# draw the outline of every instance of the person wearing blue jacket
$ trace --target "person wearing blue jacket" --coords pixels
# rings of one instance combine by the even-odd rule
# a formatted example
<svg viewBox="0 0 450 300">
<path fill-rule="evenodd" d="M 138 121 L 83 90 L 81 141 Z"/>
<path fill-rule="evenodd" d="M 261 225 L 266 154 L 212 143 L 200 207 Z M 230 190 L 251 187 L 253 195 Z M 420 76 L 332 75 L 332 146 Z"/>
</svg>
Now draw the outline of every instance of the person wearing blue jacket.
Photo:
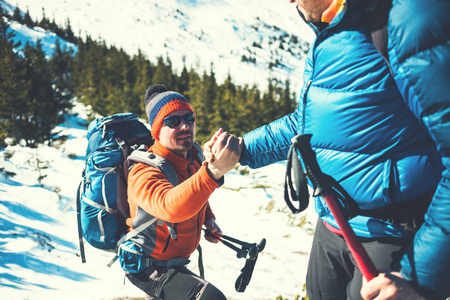
<svg viewBox="0 0 450 300">
<path fill-rule="evenodd" d="M 450 106 L 448 1 L 395 0 L 389 16 L 387 49 L 384 53 L 375 44 L 377 37 L 372 35 L 375 22 L 370 21 L 374 14 L 376 1 L 340 0 L 289 0 L 296 3 L 299 13 L 317 35 L 306 59 L 299 105 L 296 111 L 244 135 L 245 146 L 239 163 L 255 168 L 286 160 L 292 137 L 307 133 L 312 134 L 311 143 L 322 171 L 336 179 L 355 201 L 359 208 L 359 214 L 348 221 L 379 270 L 386 273 L 373 280 L 381 286 L 366 285 L 362 292 L 365 299 L 404 299 L 402 295 L 422 299 L 415 291 L 428 299 L 446 299 L 450 294 L 450 172 Z M 306 287 L 309 299 L 361 299 L 362 276 L 355 264 L 342 238 L 337 224 L 323 200 L 318 196 L 315 200 L 315 208 L 321 220 L 317 224 L 308 267 Z M 385 291 L 389 284 L 394 294 L 391 298 Z M 393 274 L 397 280 L 390 280 Z"/>
<path fill-rule="evenodd" d="M 450 296 L 449 276 L 450 270 L 450 252 L 449 248 L 450 220 L 450 122 L 449 114 L 450 110 L 450 20 L 448 16 L 450 9 L 450 0 L 431 0 L 427 1 L 413 0 L 394 0 L 390 11 L 387 29 L 387 60 L 390 64 L 393 76 L 407 105 L 430 135 L 441 155 L 444 171 L 426 215 L 424 224 L 415 236 L 414 241 L 403 257 L 401 263 L 401 276 L 409 281 L 417 283 L 424 293 L 428 291 L 435 291 L 434 295 L 444 299 Z M 394 282 L 399 279 L 388 275 L 377 278 L 364 287 L 362 294 L 367 296 L 379 294 L 389 294 L 388 284 Z"/>
</svg>

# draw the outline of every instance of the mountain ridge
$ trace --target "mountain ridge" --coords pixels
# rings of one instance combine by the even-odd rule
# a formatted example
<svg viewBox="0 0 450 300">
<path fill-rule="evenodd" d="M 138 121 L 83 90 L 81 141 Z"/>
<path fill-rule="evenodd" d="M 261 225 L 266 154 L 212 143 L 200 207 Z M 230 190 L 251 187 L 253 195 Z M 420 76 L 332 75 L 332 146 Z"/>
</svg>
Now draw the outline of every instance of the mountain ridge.
<svg viewBox="0 0 450 300">
<path fill-rule="evenodd" d="M 11 7 L 18 7 L 24 12 L 29 10 L 31 17 L 36 20 L 41 19 L 43 15 L 59 24 L 64 24 L 69 19 L 74 32 L 82 38 L 87 34 L 93 38 L 103 40 L 108 44 L 121 48 L 131 55 L 136 54 L 139 50 L 153 61 L 160 56 L 170 58 L 175 70 L 180 71 L 185 64 L 198 70 L 209 72 L 211 65 L 219 81 L 224 81 L 229 74 L 237 84 L 257 85 L 262 89 L 266 86 L 268 78 L 276 78 L 282 81 L 289 79 L 295 90 L 299 92 L 305 55 L 313 38 L 313 32 L 300 19 L 294 5 L 287 2 L 277 5 L 276 9 L 269 9 L 273 5 L 270 0 L 250 1 L 225 0 L 212 2 L 203 0 L 190 1 L 168 0 L 163 2 L 155 0 L 143 2 L 135 0 L 126 2 L 118 0 L 99 0 L 91 3 L 87 0 L 73 1 L 2 0 Z"/>
</svg>

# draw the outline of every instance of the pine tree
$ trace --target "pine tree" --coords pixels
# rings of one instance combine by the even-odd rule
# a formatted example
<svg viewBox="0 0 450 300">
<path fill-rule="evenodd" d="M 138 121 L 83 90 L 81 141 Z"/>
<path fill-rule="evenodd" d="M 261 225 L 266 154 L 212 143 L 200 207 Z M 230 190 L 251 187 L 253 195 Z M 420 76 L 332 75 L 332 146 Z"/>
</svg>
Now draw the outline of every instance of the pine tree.
<svg viewBox="0 0 450 300">
<path fill-rule="evenodd" d="M 214 110 L 217 106 L 215 104 L 217 98 L 218 92 L 218 86 L 215 78 L 215 74 L 213 70 L 213 65 L 211 65 L 210 75 L 204 72 L 202 78 L 199 91 L 195 91 L 196 93 L 197 103 L 198 107 L 195 111 L 197 116 L 197 124 L 200 124 L 197 128 L 197 139 L 203 142 L 209 139 L 212 133 L 217 129 L 212 122 L 214 117 Z"/>
<path fill-rule="evenodd" d="M 226 131 L 236 134 L 237 128 L 237 115 L 236 98 L 236 87 L 232 82 L 231 75 L 228 76 L 224 83 L 218 87 L 218 94 L 214 102 L 213 101 L 214 108 L 212 113 L 210 129 L 210 134 L 213 134 L 217 129 L 222 128 Z"/>
<path fill-rule="evenodd" d="M 94 112 L 103 115 L 108 115 L 107 105 L 106 100 L 107 94 L 104 78 L 108 73 L 104 67 L 104 62 L 107 50 L 104 44 L 100 45 L 87 36 L 86 38 L 86 42 L 80 41 L 78 45 L 78 51 L 74 61 L 73 73 L 72 78 L 74 86 L 74 94 L 78 97 L 79 101 L 87 105 L 91 105 Z"/>
<path fill-rule="evenodd" d="M 46 9 L 42 8 L 42 19 L 39 21 L 38 26 L 46 30 L 50 29 L 49 28 L 50 21 L 49 20 L 46 16 L 45 14 L 45 10 Z"/>
<path fill-rule="evenodd" d="M 35 26 L 35 24 L 30 15 L 28 7 L 27 6 L 27 10 L 24 16 L 23 20 L 23 24 L 26 25 L 26 26 L 31 28 Z"/>
<path fill-rule="evenodd" d="M 103 102 L 107 105 L 105 106 L 106 112 L 102 115 L 107 115 L 114 114 L 126 111 L 125 104 L 124 93 L 123 89 L 122 89 L 118 86 L 108 85 L 110 86 L 104 86 L 105 92 L 105 97 L 103 98 Z"/>
<path fill-rule="evenodd" d="M 70 100 L 73 95 L 73 91 L 71 81 L 71 77 L 73 62 L 73 51 L 69 49 L 62 49 L 60 44 L 59 39 L 56 39 L 55 46 L 55 51 L 49 62 L 50 71 L 52 75 L 52 83 L 54 87 L 54 95 L 58 110 L 62 111 L 66 110 L 72 106 Z"/>
<path fill-rule="evenodd" d="M 49 22 L 47 30 L 49 30 L 54 33 L 60 37 L 63 37 L 63 32 L 60 28 L 56 23 L 55 19 L 53 18 L 51 22 Z"/>
<path fill-rule="evenodd" d="M 197 109 L 200 105 L 201 104 L 201 100 L 199 91 L 201 90 L 201 80 L 199 74 L 192 68 L 191 68 L 188 73 L 189 79 L 189 86 L 188 90 L 184 93 L 184 96 L 186 96 L 194 110 L 197 114 Z"/>
<path fill-rule="evenodd" d="M 65 27 L 63 37 L 66 41 L 76 44 L 77 43 L 77 39 L 71 27 L 70 21 L 68 17 Z"/>
<path fill-rule="evenodd" d="M 185 93 L 189 88 L 189 81 L 190 81 L 189 77 L 189 73 L 187 69 L 185 63 L 182 70 L 182 71 L 177 81 L 177 91 L 181 94 L 185 94 Z"/>
<path fill-rule="evenodd" d="M 151 82 L 155 68 L 147 58 L 139 50 L 137 55 L 134 56 L 132 60 L 133 67 L 135 71 L 136 76 L 133 89 L 133 94 L 130 99 L 129 106 L 129 111 L 134 113 L 142 118 L 147 119 L 145 112 L 144 100 L 144 96 L 147 88 L 151 85 Z"/>
<path fill-rule="evenodd" d="M 73 70 L 71 78 L 72 84 L 74 91 L 75 96 L 77 96 L 81 102 L 85 103 L 83 97 L 82 91 L 85 87 L 86 83 L 85 73 L 88 66 L 87 62 L 87 58 L 89 49 L 90 37 L 87 35 L 85 43 L 81 38 L 76 45 L 78 50 L 74 58 L 73 66 Z"/>
<path fill-rule="evenodd" d="M 241 135 L 254 129 L 255 128 L 259 127 L 260 111 L 259 104 L 260 106 L 260 93 L 258 89 L 254 85 L 251 89 L 247 86 L 237 88 L 236 95 L 237 100 L 236 107 L 236 113 L 235 118 L 236 126 L 236 135 Z"/>
<path fill-rule="evenodd" d="M 267 91 L 263 94 L 262 101 L 261 111 L 262 115 L 264 118 L 262 121 L 266 124 L 277 119 L 278 113 L 278 107 L 276 89 L 276 80 L 272 79 L 268 79 L 268 86 Z"/>
<path fill-rule="evenodd" d="M 158 57 L 157 62 L 156 69 L 153 76 L 152 81 L 153 84 L 161 84 L 165 85 L 168 89 L 172 90 L 175 88 L 173 75 L 172 66 L 172 65 L 169 59 L 167 57 L 167 61 L 165 64 L 163 57 Z"/>
<path fill-rule="evenodd" d="M 247 105 L 249 112 L 250 110 L 250 115 L 248 116 L 250 129 L 258 128 L 259 127 L 265 124 L 264 119 L 264 117 L 262 113 L 262 103 L 261 94 L 259 90 L 258 90 L 256 86 L 253 86 L 251 90 L 249 92 Z"/>
<path fill-rule="evenodd" d="M 24 54 L 26 66 L 26 77 L 30 82 L 31 86 L 27 94 L 27 105 L 23 107 L 20 116 L 21 121 L 20 130 L 22 137 L 28 146 L 35 147 L 40 143 L 51 140 L 51 132 L 55 125 L 61 121 L 59 113 L 59 108 L 54 96 L 54 92 L 52 88 L 52 83 L 49 65 L 45 58 L 45 54 L 42 49 L 39 40 L 35 47 L 28 44 L 24 46 Z"/>
<path fill-rule="evenodd" d="M 205 129 L 206 125 L 203 109 L 203 98 L 206 93 L 204 92 L 205 90 L 203 86 L 202 81 L 198 73 L 192 68 L 191 68 L 189 72 L 189 78 L 190 78 L 188 91 L 184 94 L 187 98 L 196 114 L 196 140 L 202 143 L 206 141 L 205 136 L 205 132 L 209 131 Z"/>
<path fill-rule="evenodd" d="M 284 88 L 282 87 L 279 88 L 278 91 L 280 101 L 279 104 L 279 110 L 278 114 L 276 118 L 279 118 L 294 111 L 296 107 L 296 103 L 295 98 L 292 97 L 290 89 L 290 81 L 287 79 L 285 82 Z"/>
<path fill-rule="evenodd" d="M 22 24 L 23 22 L 23 17 L 21 11 L 17 5 L 14 11 L 12 16 L 12 20 Z"/>
<path fill-rule="evenodd" d="M 9 137 L 13 139 L 13 142 L 17 142 L 20 138 L 17 124 L 20 120 L 18 116 L 26 104 L 26 97 L 29 87 L 29 83 L 25 78 L 25 69 L 22 60 L 14 50 L 19 44 L 14 44 L 11 39 L 15 36 L 12 32 L 7 33 L 8 25 L 3 18 L 4 14 L 0 5 L 0 147 L 5 147 L 5 138 Z"/>
<path fill-rule="evenodd" d="M 100 59 L 99 63 L 96 67 L 100 72 L 101 75 L 98 79 L 100 83 L 99 90 L 102 96 L 99 100 L 105 103 L 106 112 L 102 113 L 104 115 L 118 112 L 124 109 L 125 105 L 125 101 L 122 92 L 125 84 L 126 64 L 126 58 L 122 57 L 122 52 L 118 49 L 114 47 L 109 48 L 104 41 L 102 47 L 102 51 L 104 54 Z"/>
</svg>

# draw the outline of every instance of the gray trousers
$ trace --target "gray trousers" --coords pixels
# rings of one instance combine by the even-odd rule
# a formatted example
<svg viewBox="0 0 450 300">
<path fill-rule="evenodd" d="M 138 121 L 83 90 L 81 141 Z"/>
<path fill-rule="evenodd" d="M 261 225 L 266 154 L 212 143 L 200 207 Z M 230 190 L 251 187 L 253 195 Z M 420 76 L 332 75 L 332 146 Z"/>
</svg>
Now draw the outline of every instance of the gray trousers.
<svg viewBox="0 0 450 300">
<path fill-rule="evenodd" d="M 178 266 L 170 268 L 153 266 L 139 273 L 133 273 L 125 272 L 128 279 L 136 286 L 146 293 L 146 299 L 153 300 L 226 300 L 226 298 L 220 290 L 199 276 L 189 270 L 184 266 Z"/>
<path fill-rule="evenodd" d="M 362 285 L 362 275 L 357 267 L 344 239 L 340 236 L 333 233 L 327 229 L 322 220 L 318 219 L 310 256 L 306 281 L 306 287 L 308 299 L 313 300 L 362 300 L 360 293 Z M 404 252 L 411 242 L 409 239 L 393 238 L 385 238 L 371 239 L 359 238 L 370 257 L 378 270 L 386 271 L 388 270 L 397 271 L 401 268 L 399 262 Z"/>
</svg>

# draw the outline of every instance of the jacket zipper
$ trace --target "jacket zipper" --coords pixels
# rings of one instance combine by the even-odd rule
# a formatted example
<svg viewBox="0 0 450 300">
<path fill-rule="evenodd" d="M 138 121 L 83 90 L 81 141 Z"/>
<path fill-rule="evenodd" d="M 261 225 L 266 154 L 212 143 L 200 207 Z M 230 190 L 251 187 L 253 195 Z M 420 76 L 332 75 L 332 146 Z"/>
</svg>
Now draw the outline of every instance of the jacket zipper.
<svg viewBox="0 0 450 300">
<path fill-rule="evenodd" d="M 306 115 L 307 94 L 312 82 L 311 78 L 308 82 L 304 92 L 302 102 L 303 102 L 302 121 L 302 129 L 301 131 L 303 135 L 305 133 Z"/>
<path fill-rule="evenodd" d="M 170 241 L 172 238 L 170 234 L 169 234 L 168 238 L 167 238 L 165 246 L 162 252 L 163 253 L 165 253 L 167 250 L 170 243 Z M 179 223 L 175 223 L 173 227 L 173 228 L 175 232 L 178 224 Z"/>
</svg>

